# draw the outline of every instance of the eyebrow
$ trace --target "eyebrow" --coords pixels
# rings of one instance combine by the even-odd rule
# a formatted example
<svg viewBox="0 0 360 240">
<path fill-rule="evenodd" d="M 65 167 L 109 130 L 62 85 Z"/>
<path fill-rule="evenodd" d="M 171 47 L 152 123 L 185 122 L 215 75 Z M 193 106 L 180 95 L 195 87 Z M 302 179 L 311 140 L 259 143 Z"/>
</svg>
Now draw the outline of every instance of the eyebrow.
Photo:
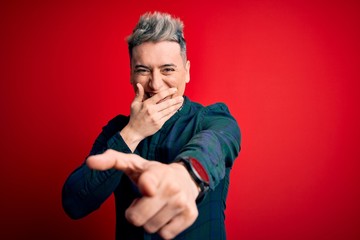
<svg viewBox="0 0 360 240">
<path fill-rule="evenodd" d="M 137 68 L 143 68 L 150 69 L 150 67 L 140 64 L 136 64 L 134 68 L 136 69 Z M 167 67 L 175 67 L 176 69 L 177 65 L 170 63 L 172 64 L 165 64 L 160 66 L 160 68 Z"/>
<path fill-rule="evenodd" d="M 150 68 L 144 65 L 138 64 L 137 65 L 136 64 L 134 68 L 145 68 L 149 69 Z"/>
<path fill-rule="evenodd" d="M 174 64 L 165 64 L 160 67 L 176 67 L 174 68 L 178 67 Z"/>
</svg>

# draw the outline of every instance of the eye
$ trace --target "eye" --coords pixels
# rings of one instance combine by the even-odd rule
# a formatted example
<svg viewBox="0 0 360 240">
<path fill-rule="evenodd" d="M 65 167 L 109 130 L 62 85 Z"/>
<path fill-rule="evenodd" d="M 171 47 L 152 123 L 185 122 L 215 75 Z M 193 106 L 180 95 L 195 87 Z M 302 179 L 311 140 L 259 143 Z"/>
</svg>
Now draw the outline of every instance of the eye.
<svg viewBox="0 0 360 240">
<path fill-rule="evenodd" d="M 146 75 L 150 73 L 151 72 L 147 69 L 143 68 L 137 68 L 136 70 L 135 68 L 135 72 L 134 70 L 135 74 L 143 75 Z"/>
<path fill-rule="evenodd" d="M 167 67 L 165 68 L 161 71 L 165 74 L 170 74 L 175 71 L 175 69 L 171 67 Z"/>
</svg>

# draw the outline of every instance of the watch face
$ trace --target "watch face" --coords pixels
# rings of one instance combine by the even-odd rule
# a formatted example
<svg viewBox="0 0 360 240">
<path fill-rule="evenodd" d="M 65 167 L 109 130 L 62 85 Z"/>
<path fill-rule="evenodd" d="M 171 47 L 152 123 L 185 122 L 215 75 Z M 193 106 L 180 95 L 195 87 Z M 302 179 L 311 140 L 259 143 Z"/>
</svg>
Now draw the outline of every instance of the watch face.
<svg viewBox="0 0 360 240">
<path fill-rule="evenodd" d="M 203 167 L 198 161 L 199 160 L 193 159 L 195 158 L 190 158 L 189 160 L 192 166 L 196 171 L 201 179 L 208 184 L 209 184 L 209 177 L 207 173 Z"/>
</svg>

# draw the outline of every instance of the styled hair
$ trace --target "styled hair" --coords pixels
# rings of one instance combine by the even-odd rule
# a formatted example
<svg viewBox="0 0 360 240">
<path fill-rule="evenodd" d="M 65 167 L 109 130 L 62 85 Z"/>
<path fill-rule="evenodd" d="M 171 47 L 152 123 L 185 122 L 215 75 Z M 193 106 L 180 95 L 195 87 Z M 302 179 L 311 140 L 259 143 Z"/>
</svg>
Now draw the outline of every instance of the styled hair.
<svg viewBox="0 0 360 240">
<path fill-rule="evenodd" d="M 129 54 L 131 60 L 132 56 L 132 52 L 133 48 L 146 42 L 150 42 L 171 41 L 179 43 L 182 56 L 185 62 L 186 59 L 186 42 L 184 36 L 183 30 L 184 26 L 183 22 L 178 18 L 176 18 L 167 13 L 156 12 L 152 13 L 148 12 L 141 16 L 131 35 L 127 39 Z"/>
</svg>

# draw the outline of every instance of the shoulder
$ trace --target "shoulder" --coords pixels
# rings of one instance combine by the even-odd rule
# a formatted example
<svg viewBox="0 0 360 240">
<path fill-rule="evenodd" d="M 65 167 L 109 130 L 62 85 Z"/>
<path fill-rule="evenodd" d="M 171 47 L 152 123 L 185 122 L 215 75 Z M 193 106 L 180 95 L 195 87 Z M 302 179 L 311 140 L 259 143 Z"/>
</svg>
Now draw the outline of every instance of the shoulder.
<svg viewBox="0 0 360 240">
<path fill-rule="evenodd" d="M 205 107 L 208 111 L 212 111 L 227 112 L 229 113 L 229 109 L 227 105 L 225 103 L 221 102 L 217 102 L 217 103 L 212 104 L 206 107 Z"/>
<path fill-rule="evenodd" d="M 237 121 L 231 113 L 228 107 L 225 103 L 221 102 L 217 102 L 217 103 L 212 104 L 205 107 L 199 112 L 200 116 L 201 122 L 204 127 L 207 127 L 216 125 L 220 126 L 224 128 L 239 128 Z"/>
<path fill-rule="evenodd" d="M 218 102 L 205 106 L 204 105 L 197 102 L 194 102 L 192 101 L 188 98 L 186 98 L 186 99 L 193 110 L 205 113 L 208 112 L 228 112 L 229 114 L 229 109 L 227 105 L 226 104 L 222 102 Z"/>
<path fill-rule="evenodd" d="M 116 116 L 109 120 L 109 123 L 116 124 L 127 123 L 129 120 L 129 116 L 127 116 L 119 114 L 119 115 Z"/>
<path fill-rule="evenodd" d="M 109 120 L 107 124 L 103 127 L 103 130 L 116 131 L 118 131 L 122 129 L 128 123 L 129 119 L 129 117 L 124 115 L 118 115 Z"/>
<path fill-rule="evenodd" d="M 212 122 L 218 120 L 232 121 L 236 121 L 233 116 L 232 116 L 228 107 L 224 102 L 218 102 L 208 105 L 205 106 L 201 104 L 195 102 L 191 102 L 192 105 L 192 109 L 195 115 L 202 123 L 207 122 Z"/>
<path fill-rule="evenodd" d="M 202 114 L 207 116 L 216 115 L 230 115 L 230 111 L 228 107 L 225 103 L 221 102 L 217 102 L 206 106 L 201 109 Z"/>
</svg>

